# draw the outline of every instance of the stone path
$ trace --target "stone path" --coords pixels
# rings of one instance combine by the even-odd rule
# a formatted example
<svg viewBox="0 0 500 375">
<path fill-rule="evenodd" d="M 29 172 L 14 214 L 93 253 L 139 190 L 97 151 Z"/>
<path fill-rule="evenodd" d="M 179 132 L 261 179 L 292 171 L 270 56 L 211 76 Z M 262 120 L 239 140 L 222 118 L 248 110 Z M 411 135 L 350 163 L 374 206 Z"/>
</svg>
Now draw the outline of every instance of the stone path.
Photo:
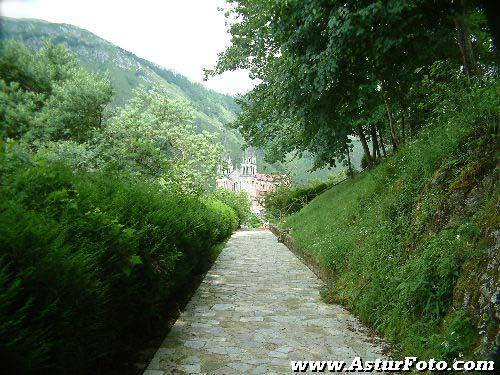
<svg viewBox="0 0 500 375">
<path fill-rule="evenodd" d="M 233 235 L 155 355 L 143 375 L 193 374 L 291 374 L 290 360 L 344 360 L 349 364 L 356 355 L 367 361 L 382 357 L 381 344 L 370 338 L 366 329 L 342 307 L 323 303 L 319 296 L 320 280 L 291 252 L 267 230 L 238 231 Z"/>
</svg>

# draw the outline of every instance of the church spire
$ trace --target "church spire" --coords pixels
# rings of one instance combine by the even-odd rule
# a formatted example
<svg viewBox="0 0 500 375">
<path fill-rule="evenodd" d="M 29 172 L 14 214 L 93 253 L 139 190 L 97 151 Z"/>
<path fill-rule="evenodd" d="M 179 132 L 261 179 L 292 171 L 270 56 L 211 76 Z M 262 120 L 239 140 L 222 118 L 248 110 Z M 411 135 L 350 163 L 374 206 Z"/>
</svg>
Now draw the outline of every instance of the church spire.
<svg viewBox="0 0 500 375">
<path fill-rule="evenodd" d="M 254 176 L 257 172 L 257 165 L 256 158 L 254 152 L 253 147 L 250 146 L 244 153 L 244 154 L 241 166 L 241 175 L 246 176 Z"/>
</svg>

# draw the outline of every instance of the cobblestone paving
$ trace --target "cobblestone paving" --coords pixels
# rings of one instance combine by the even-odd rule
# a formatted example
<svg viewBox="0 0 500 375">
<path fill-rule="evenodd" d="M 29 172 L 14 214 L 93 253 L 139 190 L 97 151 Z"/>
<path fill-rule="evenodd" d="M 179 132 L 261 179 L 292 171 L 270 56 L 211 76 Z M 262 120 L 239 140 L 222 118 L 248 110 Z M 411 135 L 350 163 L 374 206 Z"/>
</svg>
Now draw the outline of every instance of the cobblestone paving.
<svg viewBox="0 0 500 375">
<path fill-rule="evenodd" d="M 319 296 L 320 281 L 311 271 L 268 231 L 238 231 L 233 235 L 153 358 L 143 375 L 193 374 L 291 374 L 290 360 L 344 360 L 349 364 L 356 355 L 366 360 L 382 357 L 381 343 L 370 338 L 367 330 L 342 307 L 323 303 Z"/>
</svg>

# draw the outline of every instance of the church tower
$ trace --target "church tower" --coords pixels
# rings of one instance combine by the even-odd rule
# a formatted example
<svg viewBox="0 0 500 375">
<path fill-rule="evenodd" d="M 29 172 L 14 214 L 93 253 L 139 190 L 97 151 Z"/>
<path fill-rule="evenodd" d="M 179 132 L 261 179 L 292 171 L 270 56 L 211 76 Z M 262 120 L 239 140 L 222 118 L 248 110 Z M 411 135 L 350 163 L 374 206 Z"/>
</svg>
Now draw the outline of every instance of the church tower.
<svg viewBox="0 0 500 375">
<path fill-rule="evenodd" d="M 218 174 L 221 176 L 225 176 L 230 175 L 233 171 L 233 166 L 230 154 L 228 151 L 224 157 L 224 159 L 223 164 L 218 166 Z"/>
<path fill-rule="evenodd" d="M 240 171 L 242 176 L 253 176 L 257 173 L 257 169 L 256 158 L 254 154 L 253 148 L 250 146 L 245 152 L 244 156 L 243 157 Z"/>
<path fill-rule="evenodd" d="M 226 157 L 226 168 L 227 174 L 231 174 L 233 171 L 233 166 L 230 154 L 228 153 Z"/>
</svg>

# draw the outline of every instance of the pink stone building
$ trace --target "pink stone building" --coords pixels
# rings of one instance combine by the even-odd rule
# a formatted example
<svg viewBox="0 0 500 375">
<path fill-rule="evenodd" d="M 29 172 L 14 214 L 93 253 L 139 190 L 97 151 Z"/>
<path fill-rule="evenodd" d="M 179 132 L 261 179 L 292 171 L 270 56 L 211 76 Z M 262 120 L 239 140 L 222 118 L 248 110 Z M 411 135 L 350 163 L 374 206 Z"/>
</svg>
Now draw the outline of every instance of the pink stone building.
<svg viewBox="0 0 500 375">
<path fill-rule="evenodd" d="M 274 190 L 279 184 L 290 184 L 290 178 L 285 175 L 276 175 L 257 173 L 257 160 L 251 147 L 245 151 L 240 168 L 234 168 L 230 156 L 227 155 L 222 166 L 219 167 L 219 177 L 217 180 L 217 188 L 223 188 L 235 191 L 243 191 L 248 194 L 251 204 L 251 211 L 258 215 L 262 215 L 264 209 L 263 204 L 265 195 Z"/>
</svg>

